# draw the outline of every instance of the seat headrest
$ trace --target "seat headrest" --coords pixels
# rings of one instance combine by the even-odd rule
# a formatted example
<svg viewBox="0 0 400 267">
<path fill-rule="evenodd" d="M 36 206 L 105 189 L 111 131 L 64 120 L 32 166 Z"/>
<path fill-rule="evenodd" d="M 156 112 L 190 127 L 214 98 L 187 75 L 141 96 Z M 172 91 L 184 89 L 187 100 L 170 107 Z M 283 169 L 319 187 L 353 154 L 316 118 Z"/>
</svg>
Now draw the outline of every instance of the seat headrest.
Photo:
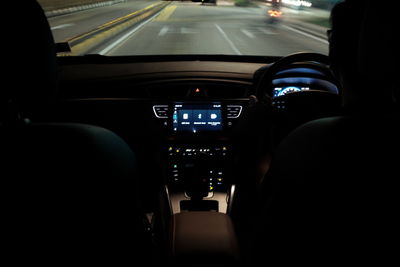
<svg viewBox="0 0 400 267">
<path fill-rule="evenodd" d="M 358 61 L 358 71 L 362 79 L 371 89 L 370 93 L 385 95 L 390 98 L 397 89 L 397 95 L 399 89 L 396 75 L 399 69 L 398 65 L 399 55 L 399 48 L 396 39 L 397 39 L 398 25 L 397 9 L 395 8 L 395 4 L 377 5 L 375 1 L 367 0 L 364 18 L 359 38 Z"/>
<path fill-rule="evenodd" d="M 0 115 L 4 119 L 7 103 L 12 102 L 17 105 L 23 115 L 28 116 L 37 109 L 39 109 L 55 95 L 57 82 L 56 54 L 54 41 L 49 24 L 43 10 L 36 0 L 30 0 L 28 1 L 6 1 L 3 6 L 3 11 L 12 12 L 18 11 L 18 21 L 7 27 L 8 28 L 6 47 L 7 58 L 5 62 L 5 73 L 2 88 L 0 92 Z"/>
<path fill-rule="evenodd" d="M 332 62 L 332 68 L 336 72 L 343 83 L 343 101 L 344 105 L 349 112 L 371 112 L 383 111 L 393 103 L 393 90 L 395 81 L 394 76 L 396 69 L 396 61 L 398 57 L 398 50 L 394 39 L 396 35 L 397 23 L 394 5 L 378 5 L 376 1 L 368 0 L 346 0 L 336 5 L 331 14 L 332 33 L 330 37 L 330 55 Z"/>
</svg>

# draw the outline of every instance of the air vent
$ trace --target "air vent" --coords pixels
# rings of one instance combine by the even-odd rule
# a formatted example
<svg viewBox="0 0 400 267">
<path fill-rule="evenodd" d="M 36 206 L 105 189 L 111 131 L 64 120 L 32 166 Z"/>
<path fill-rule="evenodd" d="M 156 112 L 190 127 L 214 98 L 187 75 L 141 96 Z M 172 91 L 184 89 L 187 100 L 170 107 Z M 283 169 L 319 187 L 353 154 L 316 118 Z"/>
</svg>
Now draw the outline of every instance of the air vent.
<svg viewBox="0 0 400 267">
<path fill-rule="evenodd" d="M 226 115 L 228 119 L 235 119 L 240 117 L 242 110 L 242 106 L 240 105 L 227 105 L 226 110 Z"/>
<path fill-rule="evenodd" d="M 168 118 L 169 105 L 154 105 L 153 108 L 154 113 L 156 117 L 161 119 L 162 118 Z"/>
</svg>

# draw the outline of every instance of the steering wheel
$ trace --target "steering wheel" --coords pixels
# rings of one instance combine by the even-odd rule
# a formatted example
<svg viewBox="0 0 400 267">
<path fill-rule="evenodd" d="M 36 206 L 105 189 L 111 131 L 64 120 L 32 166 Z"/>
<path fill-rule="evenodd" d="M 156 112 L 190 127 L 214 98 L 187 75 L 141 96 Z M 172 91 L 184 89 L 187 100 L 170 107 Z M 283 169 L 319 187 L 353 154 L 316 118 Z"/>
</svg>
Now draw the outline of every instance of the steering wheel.
<svg viewBox="0 0 400 267">
<path fill-rule="evenodd" d="M 255 92 L 256 97 L 261 101 L 266 102 L 270 97 L 268 94 L 267 90 L 270 86 L 272 81 L 277 73 L 281 70 L 290 65 L 294 63 L 307 62 L 316 64 L 321 65 L 326 68 L 329 64 L 329 57 L 323 54 L 306 52 L 300 52 L 302 53 L 297 53 L 289 55 L 280 59 L 268 67 L 262 68 L 258 71 L 260 76 L 256 85 Z"/>
</svg>

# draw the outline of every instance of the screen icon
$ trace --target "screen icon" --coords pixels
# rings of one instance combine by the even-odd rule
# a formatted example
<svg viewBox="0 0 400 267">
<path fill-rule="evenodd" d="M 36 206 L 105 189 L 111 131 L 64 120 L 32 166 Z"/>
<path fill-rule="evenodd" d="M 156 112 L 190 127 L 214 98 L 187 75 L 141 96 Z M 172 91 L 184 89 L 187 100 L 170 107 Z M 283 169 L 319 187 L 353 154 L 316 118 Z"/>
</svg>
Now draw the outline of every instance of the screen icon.
<svg viewBox="0 0 400 267">
<path fill-rule="evenodd" d="M 212 113 L 210 114 L 210 118 L 214 120 L 217 119 L 218 116 L 216 115 L 218 114 Z"/>
<path fill-rule="evenodd" d="M 189 117 L 188 113 L 183 113 L 183 119 L 186 120 L 189 118 Z"/>
</svg>

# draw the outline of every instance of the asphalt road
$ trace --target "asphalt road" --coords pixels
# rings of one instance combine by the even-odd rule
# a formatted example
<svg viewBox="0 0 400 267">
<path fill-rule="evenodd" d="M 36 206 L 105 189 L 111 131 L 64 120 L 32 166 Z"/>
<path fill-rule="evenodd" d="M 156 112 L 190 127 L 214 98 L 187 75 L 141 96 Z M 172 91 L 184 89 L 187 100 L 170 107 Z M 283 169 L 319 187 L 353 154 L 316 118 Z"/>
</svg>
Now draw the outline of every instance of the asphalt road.
<svg viewBox="0 0 400 267">
<path fill-rule="evenodd" d="M 56 42 L 62 42 L 78 35 L 89 31 L 110 21 L 127 15 L 133 12 L 144 8 L 160 1 L 154 0 L 134 0 L 114 5 L 103 7 L 90 9 L 69 14 L 49 18 L 49 23 L 53 33 L 54 38 Z"/>
<path fill-rule="evenodd" d="M 326 40 L 312 35 L 293 26 L 293 21 L 280 23 L 276 25 L 268 24 L 266 13 L 267 7 L 235 7 L 226 2 L 222 2 L 216 6 L 190 2 L 181 2 L 175 1 L 165 8 L 161 12 L 110 40 L 100 45 L 90 53 L 116 56 L 123 55 L 189 54 L 220 54 L 243 55 L 287 55 L 291 53 L 302 51 L 309 51 L 327 54 L 328 49 Z M 75 14 L 64 16 L 64 21 L 60 21 L 60 17 L 50 21 L 57 40 L 72 36 L 85 28 L 89 28 L 116 15 L 121 16 L 133 9 L 142 8 L 154 2 L 150 1 L 144 1 L 140 4 L 135 0 L 135 8 L 130 1 L 124 5 L 130 6 L 129 10 L 116 6 L 100 8 L 96 10 L 80 12 Z M 78 29 L 72 25 L 79 25 L 81 20 L 83 25 Z M 54 29 L 58 25 L 68 25 L 72 26 L 61 27 Z M 83 12 L 87 17 L 80 16 Z"/>
</svg>

